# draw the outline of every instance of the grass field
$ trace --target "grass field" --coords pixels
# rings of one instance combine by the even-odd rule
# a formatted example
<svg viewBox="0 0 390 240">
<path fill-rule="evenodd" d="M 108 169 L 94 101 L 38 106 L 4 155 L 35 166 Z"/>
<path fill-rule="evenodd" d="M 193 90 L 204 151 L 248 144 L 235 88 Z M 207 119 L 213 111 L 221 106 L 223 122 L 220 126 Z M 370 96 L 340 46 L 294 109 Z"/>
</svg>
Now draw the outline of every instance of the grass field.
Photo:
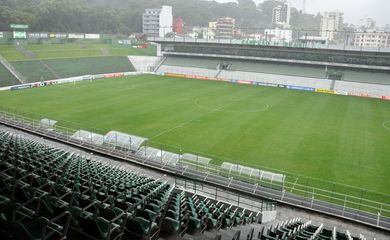
<svg viewBox="0 0 390 240">
<path fill-rule="evenodd" d="M 308 183 L 305 176 L 313 178 L 313 185 L 317 178 L 386 194 L 390 194 L 389 184 L 390 180 L 390 102 L 372 99 L 315 93 L 282 89 L 242 85 L 220 82 L 193 80 L 146 75 L 140 76 L 53 86 L 28 90 L 0 92 L 0 105 L 41 114 L 43 116 L 58 120 L 60 125 L 78 126 L 67 121 L 81 124 L 102 133 L 113 129 L 146 137 L 154 144 L 160 143 L 169 146 L 174 146 L 184 151 L 197 152 L 213 157 L 213 163 L 218 164 L 225 160 L 255 167 L 280 170 L 299 176 L 299 182 Z M 329 189 L 333 185 L 325 186 L 319 181 L 315 186 Z M 341 187 L 335 191 L 344 191 Z"/>
<path fill-rule="evenodd" d="M 24 55 L 22 51 L 18 51 L 14 45 L 0 45 L 0 54 L 9 61 L 43 60 L 44 59 L 71 58 L 90 57 L 103 56 L 101 49 L 106 49 L 110 57 L 111 56 L 120 56 L 137 55 L 156 56 L 156 46 L 151 46 L 146 49 L 141 49 L 133 48 L 125 46 L 115 46 L 111 44 L 85 43 L 68 43 L 66 44 L 33 44 L 27 45 L 23 47 L 25 51 L 29 51 L 33 53 L 33 55 L 28 57 Z"/>
</svg>

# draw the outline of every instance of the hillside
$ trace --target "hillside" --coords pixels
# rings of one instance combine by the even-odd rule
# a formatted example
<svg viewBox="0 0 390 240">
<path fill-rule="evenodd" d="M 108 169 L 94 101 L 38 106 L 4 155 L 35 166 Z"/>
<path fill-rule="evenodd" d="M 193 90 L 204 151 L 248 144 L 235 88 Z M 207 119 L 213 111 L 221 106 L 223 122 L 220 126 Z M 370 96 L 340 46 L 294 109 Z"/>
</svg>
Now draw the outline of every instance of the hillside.
<svg viewBox="0 0 390 240">
<path fill-rule="evenodd" d="M 146 1 L 126 0 L 114 0 L 110 1 L 96 0 L 34 0 L 30 1 L 20 0 L 3 0 L 0 4 L 0 30 L 9 30 L 9 23 L 22 23 L 30 25 L 30 30 L 35 31 L 76 32 L 117 33 L 128 34 L 142 31 L 142 14 L 145 8 L 158 8 L 165 4 L 173 6 L 174 16 L 182 16 L 186 26 L 207 26 L 209 21 L 213 21 L 218 18 L 228 16 L 236 19 L 237 28 L 248 28 L 271 27 L 272 9 L 278 2 L 268 0 L 256 6 L 252 0 L 238 0 L 237 3 L 218 3 L 214 1 L 196 0 L 150 0 Z M 292 27 L 297 28 L 314 29 L 319 28 L 319 17 L 312 15 L 300 13 L 293 7 L 291 19 Z M 188 11 L 188 9 L 198 9 L 195 11 Z"/>
</svg>

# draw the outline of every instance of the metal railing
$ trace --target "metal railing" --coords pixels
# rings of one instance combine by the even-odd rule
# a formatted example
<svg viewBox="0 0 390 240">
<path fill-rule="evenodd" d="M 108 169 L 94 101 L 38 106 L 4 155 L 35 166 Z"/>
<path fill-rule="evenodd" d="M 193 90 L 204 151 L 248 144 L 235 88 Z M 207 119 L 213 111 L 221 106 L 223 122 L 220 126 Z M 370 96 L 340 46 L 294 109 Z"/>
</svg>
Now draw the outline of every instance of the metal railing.
<svg viewBox="0 0 390 240">
<path fill-rule="evenodd" d="M 274 202 L 260 201 L 252 197 L 243 196 L 243 195 L 230 191 L 217 187 L 208 185 L 204 183 L 183 178 L 179 177 L 176 177 L 175 180 L 176 187 L 195 194 L 199 194 L 207 198 L 223 202 L 237 206 L 246 209 L 260 213 L 264 211 L 276 211 L 276 205 Z"/>
<path fill-rule="evenodd" d="M 186 42 L 211 43 L 237 44 L 269 46 L 279 46 L 297 48 L 309 48 L 324 49 L 345 50 L 360 51 L 383 52 L 390 52 L 390 44 L 385 45 L 385 41 L 379 41 L 379 39 L 389 37 L 390 33 L 383 31 L 374 31 L 370 32 L 369 30 L 361 32 L 351 31 L 327 31 L 300 29 L 281 29 L 259 28 L 235 28 L 229 35 L 221 36 L 215 33 L 215 29 L 206 27 L 199 28 L 187 26 L 181 34 L 172 33 L 172 28 L 168 27 L 161 30 L 162 36 L 149 36 L 148 41 Z"/>
<path fill-rule="evenodd" d="M 127 149 L 112 143 L 104 143 L 98 146 L 91 140 L 80 140 L 72 138 L 73 134 L 81 129 L 103 134 L 103 130 L 59 120 L 53 129 L 43 129 L 39 119 L 44 119 L 43 115 L 22 111 L 6 107 L 0 105 L 0 122 L 17 128 L 26 129 L 44 136 L 104 154 L 116 157 L 142 165 L 154 167 L 159 170 L 165 171 L 180 175 L 189 177 L 200 182 L 211 183 L 249 195 L 300 207 L 360 222 L 383 229 L 390 230 L 390 195 L 388 195 L 337 183 L 292 174 L 263 167 L 253 166 L 262 169 L 284 174 L 286 178 L 283 183 L 270 181 L 240 173 L 225 170 L 215 164 L 205 164 L 187 161 L 181 158 L 184 149 L 172 146 L 166 146 L 156 142 L 150 141 L 144 143 L 143 147 L 152 147 L 160 149 L 161 153 L 168 152 L 178 155 L 173 162 L 166 161 L 161 157 L 144 157 L 137 153 L 135 149 Z M 233 160 L 202 153 L 192 153 L 197 155 L 211 158 L 217 161 L 229 161 L 234 162 Z"/>
</svg>

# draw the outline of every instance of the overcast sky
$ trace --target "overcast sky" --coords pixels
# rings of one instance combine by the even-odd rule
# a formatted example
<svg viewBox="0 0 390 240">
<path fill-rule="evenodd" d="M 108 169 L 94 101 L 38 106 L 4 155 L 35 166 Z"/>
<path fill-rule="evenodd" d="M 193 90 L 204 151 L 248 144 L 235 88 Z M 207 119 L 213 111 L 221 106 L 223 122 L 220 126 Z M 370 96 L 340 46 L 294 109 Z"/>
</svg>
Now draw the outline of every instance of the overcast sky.
<svg viewBox="0 0 390 240">
<path fill-rule="evenodd" d="M 383 26 L 386 24 L 390 24 L 390 0 L 306 0 L 306 5 L 307 13 L 314 13 L 327 11 L 338 10 L 344 13 L 344 21 L 350 23 L 355 24 L 359 24 L 359 19 L 364 18 L 372 18 L 376 21 L 378 26 Z M 288 0 L 292 5 L 298 9 L 302 9 L 302 0 Z M 215 0 L 221 2 L 231 2 L 235 0 Z M 256 3 L 262 2 L 265 0 L 255 0 Z"/>
</svg>

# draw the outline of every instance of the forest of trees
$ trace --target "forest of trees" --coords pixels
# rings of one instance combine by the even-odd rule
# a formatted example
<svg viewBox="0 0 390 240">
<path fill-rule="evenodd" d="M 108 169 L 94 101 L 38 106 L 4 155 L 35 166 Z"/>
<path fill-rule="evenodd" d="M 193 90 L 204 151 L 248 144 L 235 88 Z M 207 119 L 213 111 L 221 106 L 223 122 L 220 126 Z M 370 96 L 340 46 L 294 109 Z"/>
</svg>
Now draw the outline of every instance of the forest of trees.
<svg viewBox="0 0 390 240">
<path fill-rule="evenodd" d="M 128 34 L 138 32 L 142 32 L 142 14 L 145 8 L 158 8 L 162 5 L 169 5 L 173 6 L 173 12 L 174 16 L 183 18 L 186 26 L 207 26 L 209 21 L 213 21 L 220 17 L 232 17 L 236 19 L 238 28 L 257 28 L 272 27 L 272 8 L 279 3 L 274 0 L 267 0 L 257 6 L 252 0 L 238 0 L 237 3 L 218 3 L 214 1 L 194 0 L 76 0 L 0 0 L 0 30 L 5 31 L 9 29 L 9 23 L 29 24 L 31 31 L 77 32 L 106 33 L 117 33 Z M 292 28 L 305 29 L 319 29 L 320 23 L 320 15 L 315 15 L 305 14 L 292 7 L 291 14 L 291 22 Z"/>
</svg>

